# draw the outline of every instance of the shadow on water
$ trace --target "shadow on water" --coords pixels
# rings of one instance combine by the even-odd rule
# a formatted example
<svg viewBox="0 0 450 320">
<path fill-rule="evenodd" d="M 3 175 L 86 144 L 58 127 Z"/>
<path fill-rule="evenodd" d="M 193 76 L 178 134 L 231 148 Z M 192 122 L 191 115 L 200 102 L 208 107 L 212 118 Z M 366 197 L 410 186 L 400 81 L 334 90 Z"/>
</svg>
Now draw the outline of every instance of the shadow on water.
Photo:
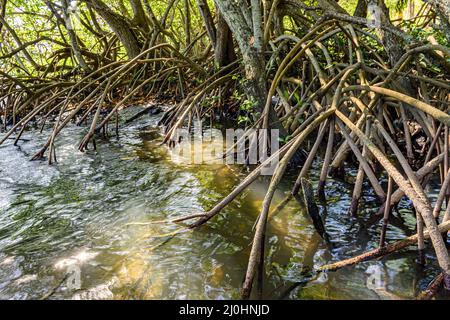
<svg viewBox="0 0 450 320">
<path fill-rule="evenodd" d="M 13 299 L 112 299 L 224 299 L 237 298 L 245 272 L 252 238 L 252 227 L 257 216 L 268 184 L 267 178 L 257 181 L 217 217 L 196 231 L 183 232 L 172 236 L 182 225 L 148 224 L 149 221 L 161 220 L 206 211 L 233 189 L 245 175 L 236 168 L 219 165 L 187 165 L 179 161 L 172 161 L 170 151 L 160 145 L 161 139 L 156 128 L 157 116 L 146 116 L 121 130 L 119 139 L 112 137 L 109 142 L 98 143 L 99 152 L 78 153 L 77 145 L 81 136 L 73 126 L 63 130 L 57 142 L 58 164 L 49 167 L 45 162 L 29 162 L 30 155 L 45 141 L 47 133 L 28 135 L 18 148 L 9 143 L 0 148 L 0 298 Z M 359 218 L 349 217 L 346 213 L 350 200 L 345 183 L 331 180 L 327 186 L 327 205 L 326 226 L 332 242 L 332 250 L 321 240 L 301 206 L 294 200 L 283 202 L 283 209 L 270 219 L 266 248 L 266 269 L 263 297 L 271 299 L 376 299 L 413 298 L 417 288 L 423 288 L 432 279 L 423 277 L 415 268 L 415 253 L 408 251 L 388 257 L 382 261 L 369 262 L 333 273 L 322 274 L 306 282 L 312 268 L 357 254 L 377 246 L 380 227 L 377 223 L 368 226 L 364 223 L 377 209 L 374 195 L 367 191 Z M 389 242 L 414 232 L 415 221 L 406 203 L 402 205 L 399 219 L 402 223 L 390 226 L 387 235 Z M 287 180 L 276 193 L 273 209 L 287 197 L 291 184 Z M 366 285 L 375 274 L 382 285 L 379 289 Z M 429 267 L 436 273 L 433 258 L 429 256 Z M 312 176 L 313 183 L 319 177 Z"/>
</svg>

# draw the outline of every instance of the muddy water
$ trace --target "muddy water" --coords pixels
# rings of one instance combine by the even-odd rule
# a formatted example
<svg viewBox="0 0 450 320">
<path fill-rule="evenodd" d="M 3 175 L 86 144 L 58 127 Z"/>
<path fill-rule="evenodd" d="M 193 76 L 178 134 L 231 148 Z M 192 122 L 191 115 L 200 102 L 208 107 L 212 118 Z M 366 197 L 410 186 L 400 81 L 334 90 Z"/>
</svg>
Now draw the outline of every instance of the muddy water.
<svg viewBox="0 0 450 320">
<path fill-rule="evenodd" d="M 13 146 L 11 140 L 0 147 L 0 299 L 238 299 L 249 255 L 253 224 L 258 214 L 268 182 L 266 178 L 257 181 L 218 216 L 197 231 L 180 232 L 181 225 L 148 223 L 207 210 L 232 190 L 246 174 L 238 168 L 219 165 L 189 165 L 172 157 L 170 151 L 160 145 L 160 138 L 156 128 L 157 116 L 147 116 L 121 129 L 119 139 L 113 137 L 108 141 L 97 141 L 98 152 L 79 153 L 76 146 L 81 137 L 80 128 L 70 126 L 62 132 L 57 142 L 58 164 L 49 166 L 44 162 L 29 162 L 30 158 L 46 139 L 48 132 L 25 134 L 18 147 Z M 414 250 L 390 256 L 382 261 L 369 262 L 333 273 L 324 274 L 306 283 L 302 282 L 311 268 L 348 257 L 377 246 L 380 225 L 367 226 L 365 222 L 377 209 L 374 195 L 366 191 L 360 217 L 351 219 L 346 213 L 350 198 L 348 184 L 331 180 L 327 187 L 326 226 L 333 245 L 329 246 L 318 237 L 310 220 L 296 201 L 292 200 L 271 218 L 267 235 L 265 277 L 262 297 L 270 299 L 381 299 L 413 298 L 418 288 L 423 288 L 437 271 L 433 257 L 429 254 L 429 264 L 423 271 L 416 268 Z M 414 219 L 405 201 L 396 225 L 388 228 L 388 241 L 394 241 L 414 232 Z M 286 182 L 275 195 L 274 207 L 286 198 L 290 184 Z"/>
</svg>

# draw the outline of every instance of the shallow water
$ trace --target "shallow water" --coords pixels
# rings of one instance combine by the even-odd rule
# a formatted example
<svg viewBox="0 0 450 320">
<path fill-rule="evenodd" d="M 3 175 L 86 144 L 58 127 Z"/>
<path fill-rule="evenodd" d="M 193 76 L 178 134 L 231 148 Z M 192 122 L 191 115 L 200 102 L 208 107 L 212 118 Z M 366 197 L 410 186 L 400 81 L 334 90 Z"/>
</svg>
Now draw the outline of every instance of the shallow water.
<svg viewBox="0 0 450 320">
<path fill-rule="evenodd" d="M 120 137 L 97 142 L 98 152 L 78 153 L 77 146 L 82 136 L 79 127 L 66 127 L 57 140 L 57 164 L 50 166 L 44 161 L 28 161 L 44 142 L 49 132 L 25 134 L 18 147 L 13 146 L 11 140 L 0 147 L 0 299 L 238 299 L 249 255 L 253 223 L 258 214 L 267 184 L 267 178 L 259 180 L 205 226 L 196 230 L 174 234 L 182 225 L 147 223 L 206 211 L 231 191 L 245 175 L 239 168 L 220 165 L 187 165 L 179 161 L 172 161 L 170 151 L 160 145 L 161 139 L 156 128 L 158 116 L 146 116 L 120 130 Z M 345 214 L 351 198 L 347 183 L 331 180 L 327 183 L 326 227 L 332 242 L 332 247 L 327 246 L 316 233 L 310 220 L 296 201 L 292 200 L 270 220 L 267 234 L 265 276 L 262 297 L 270 299 L 412 299 L 418 289 L 423 289 L 438 271 L 433 256 L 429 254 L 429 265 L 423 270 L 417 270 L 414 250 L 393 255 L 381 261 L 368 262 L 332 273 L 324 274 L 306 283 L 302 283 L 311 268 L 352 256 L 377 246 L 380 224 L 366 227 L 364 222 L 378 209 L 375 197 L 369 192 L 365 193 L 359 219 L 352 218 Z M 403 203 L 398 226 L 389 226 L 388 241 L 400 239 L 414 232 L 415 222 L 407 203 Z M 273 208 L 287 196 L 290 184 L 285 182 L 275 196 Z M 128 109 L 125 114 L 133 114 L 134 109 Z"/>
</svg>

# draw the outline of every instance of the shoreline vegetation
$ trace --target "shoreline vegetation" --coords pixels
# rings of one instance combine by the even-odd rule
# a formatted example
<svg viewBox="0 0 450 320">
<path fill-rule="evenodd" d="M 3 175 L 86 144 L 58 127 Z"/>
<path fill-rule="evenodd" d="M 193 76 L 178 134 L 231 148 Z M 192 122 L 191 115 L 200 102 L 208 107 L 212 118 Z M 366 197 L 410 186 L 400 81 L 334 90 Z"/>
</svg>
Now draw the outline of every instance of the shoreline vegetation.
<svg viewBox="0 0 450 320">
<path fill-rule="evenodd" d="M 373 214 L 373 223 L 382 223 L 378 248 L 346 260 L 322 266 L 311 273 L 327 272 L 384 256 L 411 246 L 417 246 L 418 264 L 433 263 L 425 260 L 425 248 L 433 248 L 441 272 L 417 298 L 430 299 L 440 290 L 450 290 L 450 262 L 447 239 L 450 228 L 450 4 L 449 0 L 347 1 L 320 0 L 314 1 L 288 0 L 170 0 L 164 1 L 142 0 L 51 0 L 0 0 L 0 145 L 13 139 L 13 145 L 20 145 L 24 131 L 52 128 L 47 141 L 29 160 L 57 163 L 58 151 L 55 143 L 60 132 L 70 123 L 76 123 L 85 134 L 78 146 L 79 153 L 96 148 L 96 140 L 120 135 L 120 111 L 131 104 L 155 103 L 125 123 L 131 122 L 148 112 L 158 112 L 158 102 L 171 103 L 159 122 L 164 134 L 163 143 L 170 148 L 177 146 L 177 128 L 193 128 L 193 122 L 200 119 L 213 127 L 267 130 L 278 129 L 281 136 L 279 150 L 253 168 L 232 192 L 207 211 L 156 223 L 179 223 L 190 229 L 199 228 L 217 215 L 261 175 L 262 168 L 275 157 L 279 158 L 256 220 L 241 298 L 261 297 L 264 270 L 266 227 L 272 211 L 271 204 L 276 190 L 287 172 L 297 176 L 290 195 L 300 199 L 323 241 L 330 242 L 317 202 L 326 203 L 327 177 L 352 181 L 348 215 L 356 217 L 363 198 L 364 182 L 368 183 L 378 198 L 380 209 Z M 393 243 L 386 243 L 386 232 L 397 205 L 405 197 L 409 200 L 417 221 L 416 234 Z M 307 179 L 313 163 L 319 163 L 320 175 L 317 187 L 313 188 Z M 271 142 L 266 138 L 247 143 L 249 148 L 270 148 Z M 437 199 L 431 199 L 426 190 L 432 184 L 441 186 Z M 350 176 L 348 167 L 356 168 L 357 176 Z"/>
</svg>

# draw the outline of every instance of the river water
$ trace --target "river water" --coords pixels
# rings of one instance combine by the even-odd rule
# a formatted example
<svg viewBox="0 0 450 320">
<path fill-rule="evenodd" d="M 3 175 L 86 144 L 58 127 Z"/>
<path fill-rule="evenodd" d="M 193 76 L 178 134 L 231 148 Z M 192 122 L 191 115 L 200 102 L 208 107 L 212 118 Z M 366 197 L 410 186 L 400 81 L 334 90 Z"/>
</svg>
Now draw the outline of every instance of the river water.
<svg viewBox="0 0 450 320">
<path fill-rule="evenodd" d="M 0 299 L 237 299 L 245 273 L 252 237 L 252 227 L 257 216 L 268 184 L 267 179 L 260 179 L 206 225 L 194 231 L 179 232 L 183 225 L 152 222 L 206 211 L 231 191 L 247 173 L 239 168 L 220 165 L 189 165 L 173 159 L 170 150 L 160 144 L 161 138 L 156 127 L 158 116 L 145 116 L 120 130 L 120 138 L 113 137 L 108 141 L 97 141 L 98 152 L 78 153 L 77 146 L 85 129 L 73 126 L 66 127 L 57 138 L 57 164 L 49 166 L 46 161 L 28 161 L 45 141 L 50 131 L 25 133 L 18 147 L 10 140 L 0 147 Z M 263 299 L 413 299 L 418 289 L 423 289 L 438 271 L 432 253 L 428 254 L 429 264 L 421 271 L 415 264 L 416 253 L 411 249 L 379 261 L 368 262 L 316 277 L 307 283 L 303 281 L 309 270 L 331 261 L 337 261 L 377 247 L 380 224 L 369 225 L 365 223 L 377 209 L 374 195 L 366 191 L 359 218 L 349 217 L 346 213 L 350 200 L 350 188 L 346 182 L 329 180 L 326 192 L 326 226 L 332 242 L 331 247 L 321 240 L 301 206 L 294 200 L 290 200 L 285 207 L 270 219 L 267 233 L 266 258 Z M 397 224 L 388 228 L 388 241 L 395 241 L 415 232 L 415 221 L 406 201 L 402 206 Z M 288 196 L 290 183 L 285 182 L 277 192 L 273 203 L 274 207 Z M 129 108 L 123 117 L 138 112 L 139 108 Z M 317 178 L 314 174 L 311 178 L 314 185 Z"/>
</svg>

